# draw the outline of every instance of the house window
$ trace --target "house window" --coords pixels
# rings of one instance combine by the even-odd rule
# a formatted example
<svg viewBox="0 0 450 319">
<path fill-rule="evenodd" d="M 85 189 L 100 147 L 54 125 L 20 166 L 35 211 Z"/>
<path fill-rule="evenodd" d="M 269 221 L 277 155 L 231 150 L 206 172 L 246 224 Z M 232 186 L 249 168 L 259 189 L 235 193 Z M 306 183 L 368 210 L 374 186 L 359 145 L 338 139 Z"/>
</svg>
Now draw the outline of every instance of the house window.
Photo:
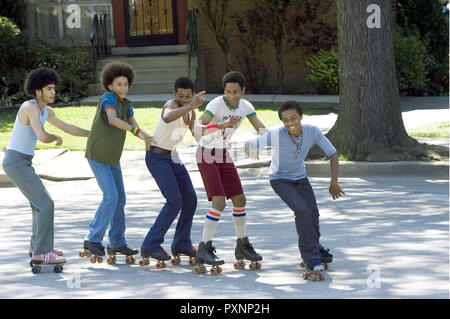
<svg viewBox="0 0 450 319">
<path fill-rule="evenodd" d="M 109 42 L 113 41 L 113 28 L 111 0 L 102 0 L 90 1 L 82 0 L 78 1 L 62 0 L 28 0 L 27 16 L 28 20 L 27 28 L 31 37 L 38 37 L 63 44 L 70 44 L 89 45 L 93 19 L 95 14 L 107 14 L 107 31 Z"/>
</svg>

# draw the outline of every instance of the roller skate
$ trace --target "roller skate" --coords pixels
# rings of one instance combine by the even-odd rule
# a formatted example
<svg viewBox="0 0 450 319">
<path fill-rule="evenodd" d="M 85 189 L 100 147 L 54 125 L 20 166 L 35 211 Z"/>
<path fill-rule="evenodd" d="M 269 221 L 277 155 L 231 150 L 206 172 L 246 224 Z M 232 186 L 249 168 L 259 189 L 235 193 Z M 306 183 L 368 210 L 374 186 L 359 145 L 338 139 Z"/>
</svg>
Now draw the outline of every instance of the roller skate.
<svg viewBox="0 0 450 319">
<path fill-rule="evenodd" d="M 56 256 L 61 257 L 63 256 L 63 252 L 55 249 L 54 248 L 53 252 Z M 28 253 L 30 258 L 32 257 L 33 253 L 33 248 L 30 247 Z M 31 261 L 30 261 L 29 265 L 31 266 L 29 267 L 33 267 L 33 265 Z"/>
<path fill-rule="evenodd" d="M 85 240 L 83 244 L 83 250 L 79 252 L 79 257 L 82 258 L 84 257 L 89 258 L 91 263 L 101 263 L 103 262 L 103 258 L 101 257 L 105 256 L 105 251 L 103 246 L 99 243 L 98 243 L 93 242 Z"/>
<path fill-rule="evenodd" d="M 172 257 L 171 264 L 173 265 L 177 265 L 181 263 L 181 256 L 188 256 L 189 258 L 188 264 L 193 267 L 196 263 L 196 261 L 195 257 L 197 253 L 197 248 L 193 247 L 191 249 L 176 251 L 172 249 L 172 253 L 173 259 Z"/>
<path fill-rule="evenodd" d="M 53 253 L 56 255 L 60 257 L 62 257 L 64 255 L 63 252 L 56 249 L 55 250 L 54 248 Z M 33 247 L 32 249 L 30 246 L 29 251 L 28 253 L 30 258 L 32 257 L 33 253 Z"/>
<path fill-rule="evenodd" d="M 64 270 L 62 265 L 66 263 L 65 259 L 58 256 L 53 252 L 49 252 L 49 253 L 44 254 L 44 258 L 39 260 L 35 259 L 31 259 L 30 263 L 31 267 L 31 270 L 33 274 L 37 274 L 41 272 L 42 268 L 42 267 L 49 266 L 53 267 L 53 271 L 56 273 L 60 273 Z"/>
<path fill-rule="evenodd" d="M 326 270 L 329 268 L 328 264 L 332 263 L 333 259 L 333 255 L 328 252 L 331 250 L 327 249 L 326 249 L 322 246 L 321 245 L 319 251 L 320 255 L 320 259 L 323 265 L 325 270 Z"/>
<path fill-rule="evenodd" d="M 171 258 L 169 254 L 166 251 L 162 250 L 158 252 L 149 252 L 141 249 L 141 255 L 143 259 L 142 258 L 139 262 L 140 267 L 147 266 L 151 263 L 150 262 L 149 258 L 151 258 L 157 260 L 156 266 L 155 264 L 156 269 L 163 269 L 167 267 L 165 261 L 170 260 Z"/>
<path fill-rule="evenodd" d="M 322 246 L 321 245 L 319 249 L 320 259 L 325 270 L 328 270 L 329 266 L 328 264 L 330 264 L 333 260 L 333 255 L 329 253 L 329 249 L 326 249 Z M 305 268 L 305 264 L 303 261 L 299 264 L 301 268 Z"/>
<path fill-rule="evenodd" d="M 196 274 L 206 273 L 206 268 L 204 264 L 211 265 L 210 274 L 214 275 L 222 273 L 222 269 L 219 265 L 224 264 L 224 261 L 218 258 L 215 254 L 215 247 L 212 246 L 212 241 L 209 241 L 205 244 L 204 242 L 200 242 L 196 256 L 196 260 L 197 266 L 193 269 Z"/>
<path fill-rule="evenodd" d="M 237 261 L 233 264 L 235 269 L 245 269 L 245 264 L 244 259 L 250 261 L 249 268 L 251 270 L 258 270 L 261 268 L 261 264 L 257 261 L 261 261 L 263 259 L 261 255 L 257 254 L 253 247 L 249 242 L 248 236 L 246 237 L 237 239 L 237 242 L 235 250 L 235 257 Z"/>
<path fill-rule="evenodd" d="M 324 267 L 321 262 L 320 259 L 312 259 L 307 263 L 301 262 L 304 266 L 300 268 L 305 268 L 306 271 L 302 274 L 303 279 L 305 280 L 309 279 L 312 281 L 323 281 L 325 278 L 324 271 Z"/>
<path fill-rule="evenodd" d="M 109 264 L 115 264 L 117 259 L 117 255 L 121 255 L 126 256 L 125 259 L 126 264 L 134 264 L 136 259 L 132 256 L 139 253 L 139 251 L 135 249 L 130 248 L 127 244 L 126 246 L 122 246 L 117 248 L 107 248 L 107 252 L 109 256 L 106 261 Z"/>
</svg>

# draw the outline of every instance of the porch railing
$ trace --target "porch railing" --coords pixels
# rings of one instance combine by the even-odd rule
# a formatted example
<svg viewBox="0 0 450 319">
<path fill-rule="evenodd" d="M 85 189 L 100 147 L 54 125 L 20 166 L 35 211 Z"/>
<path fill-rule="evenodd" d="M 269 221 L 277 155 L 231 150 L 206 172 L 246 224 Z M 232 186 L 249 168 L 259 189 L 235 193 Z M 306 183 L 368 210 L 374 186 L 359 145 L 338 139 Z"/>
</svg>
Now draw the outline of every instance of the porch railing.
<svg viewBox="0 0 450 319">
<path fill-rule="evenodd" d="M 107 26 L 106 22 L 107 18 L 107 14 L 96 14 L 94 16 L 91 30 L 90 39 L 94 52 L 96 59 L 100 58 L 102 56 L 106 57 L 110 55 L 111 50 L 108 46 L 107 39 Z"/>
<path fill-rule="evenodd" d="M 190 78 L 191 66 L 191 59 L 193 56 L 197 56 L 198 52 L 198 10 L 189 10 L 186 28 L 186 34 L 188 53 L 188 75 Z"/>
</svg>

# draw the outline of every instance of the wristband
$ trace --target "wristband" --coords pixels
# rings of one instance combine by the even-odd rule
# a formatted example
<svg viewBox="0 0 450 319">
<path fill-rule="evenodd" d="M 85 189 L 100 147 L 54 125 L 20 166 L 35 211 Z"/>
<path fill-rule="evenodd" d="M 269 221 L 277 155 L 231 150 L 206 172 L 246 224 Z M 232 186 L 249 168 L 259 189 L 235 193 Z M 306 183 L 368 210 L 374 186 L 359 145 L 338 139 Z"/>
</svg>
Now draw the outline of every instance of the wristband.
<svg viewBox="0 0 450 319">
<path fill-rule="evenodd" d="M 140 131 L 140 129 L 138 127 L 132 126 L 130 132 L 131 130 L 131 133 L 137 136 Z"/>
<path fill-rule="evenodd" d="M 206 129 L 213 132 L 219 129 L 218 124 L 219 123 L 215 123 L 211 124 L 208 124 L 206 127 Z"/>
</svg>

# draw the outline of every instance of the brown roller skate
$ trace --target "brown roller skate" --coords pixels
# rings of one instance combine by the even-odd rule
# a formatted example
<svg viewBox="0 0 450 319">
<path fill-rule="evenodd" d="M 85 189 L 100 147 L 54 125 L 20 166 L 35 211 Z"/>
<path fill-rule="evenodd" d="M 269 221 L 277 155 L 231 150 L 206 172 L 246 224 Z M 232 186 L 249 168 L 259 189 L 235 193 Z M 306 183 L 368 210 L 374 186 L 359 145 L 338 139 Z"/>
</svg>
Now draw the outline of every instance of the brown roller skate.
<svg viewBox="0 0 450 319">
<path fill-rule="evenodd" d="M 193 266 L 197 263 L 195 257 L 197 253 L 197 248 L 193 247 L 190 249 L 178 251 L 172 250 L 172 254 L 173 258 L 172 257 L 171 264 L 173 265 L 177 265 L 181 264 L 181 256 L 185 256 L 189 257 L 188 265 Z"/>
<path fill-rule="evenodd" d="M 142 259 L 138 262 L 141 267 L 150 265 L 150 258 L 157 260 L 156 266 L 155 264 L 156 269 L 162 269 L 167 268 L 165 261 L 170 260 L 171 258 L 169 254 L 166 251 L 162 250 L 158 252 L 150 252 L 142 250 L 141 249 L 141 253 Z"/>
<path fill-rule="evenodd" d="M 135 263 L 135 259 L 133 256 L 139 253 L 139 251 L 135 249 L 130 248 L 128 245 L 116 248 L 107 248 L 107 252 L 109 256 L 106 261 L 109 264 L 115 264 L 117 260 L 117 255 L 121 255 L 125 256 L 125 260 L 126 264 L 133 264 Z"/>
</svg>

